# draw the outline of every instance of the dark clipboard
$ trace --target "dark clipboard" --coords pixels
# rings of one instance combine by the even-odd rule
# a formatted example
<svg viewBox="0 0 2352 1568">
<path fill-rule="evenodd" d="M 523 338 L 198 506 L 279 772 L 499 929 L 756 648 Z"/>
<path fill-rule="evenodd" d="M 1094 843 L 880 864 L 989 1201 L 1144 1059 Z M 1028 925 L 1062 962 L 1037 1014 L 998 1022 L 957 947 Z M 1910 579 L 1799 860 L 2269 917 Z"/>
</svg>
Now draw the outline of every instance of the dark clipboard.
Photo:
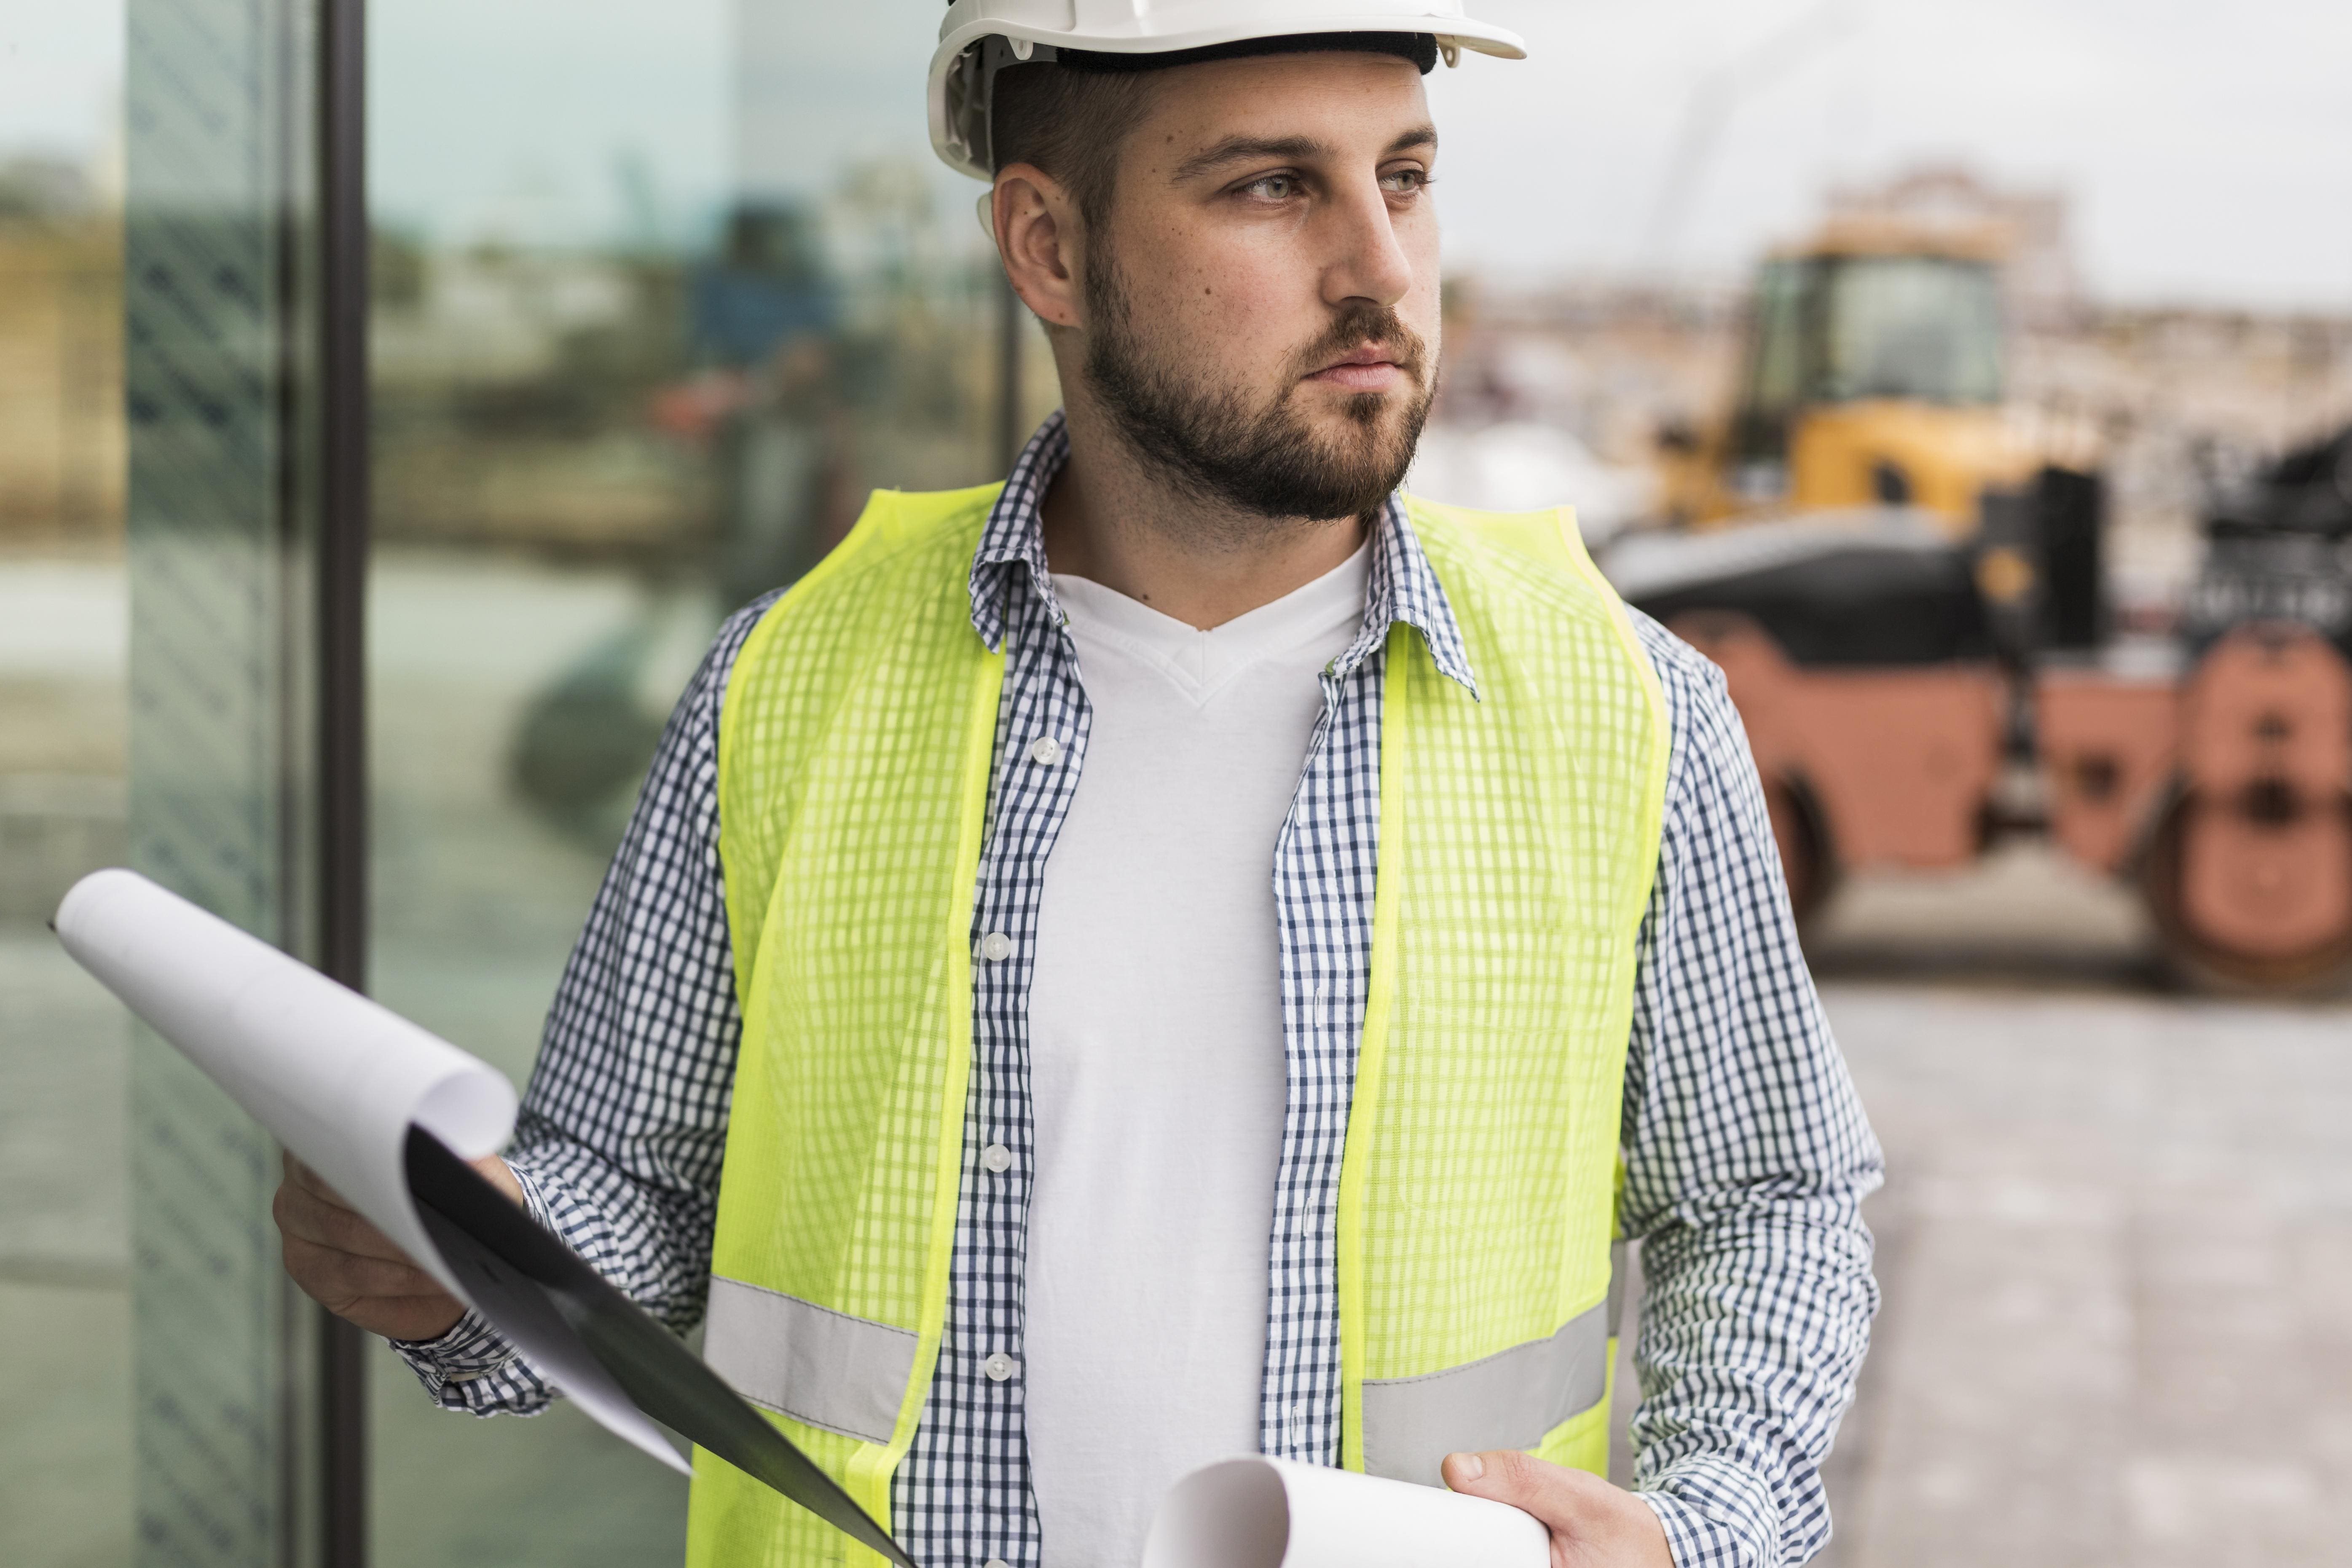
<svg viewBox="0 0 2352 1568">
<path fill-rule="evenodd" d="M 557 1387 L 592 1383 L 624 1395 L 646 1415 L 754 1478 L 902 1568 L 917 1568 L 913 1561 L 869 1515 L 765 1417 L 674 1336 L 432 1135 L 413 1126 L 405 1140 L 405 1172 L 416 1211 L 431 1241 L 484 1315 Z"/>
</svg>

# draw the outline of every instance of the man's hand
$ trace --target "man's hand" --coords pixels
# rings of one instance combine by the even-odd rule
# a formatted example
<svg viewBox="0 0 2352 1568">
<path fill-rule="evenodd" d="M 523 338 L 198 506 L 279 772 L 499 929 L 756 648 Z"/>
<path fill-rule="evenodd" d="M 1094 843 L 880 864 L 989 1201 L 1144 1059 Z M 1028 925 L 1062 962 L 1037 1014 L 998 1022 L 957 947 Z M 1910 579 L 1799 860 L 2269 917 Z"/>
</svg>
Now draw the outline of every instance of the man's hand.
<svg viewBox="0 0 2352 1568">
<path fill-rule="evenodd" d="M 352 1208 L 313 1172 L 289 1155 L 285 1161 L 285 1176 L 273 1202 L 273 1214 L 281 1233 L 283 1260 L 289 1274 L 306 1294 L 360 1328 L 393 1339 L 417 1341 L 436 1339 L 454 1326 L 466 1309 L 428 1274 L 414 1265 L 386 1236 Z M 481 1174 L 519 1205 L 523 1201 L 520 1184 L 504 1161 L 493 1156 L 471 1163 Z"/>
<path fill-rule="evenodd" d="M 1666 1536 L 1655 1513 L 1633 1494 L 1592 1475 L 1558 1466 L 1513 1449 L 1478 1454 L 1456 1453 L 1446 1458 L 1441 1472 L 1451 1490 L 1509 1504 L 1532 1515 L 1550 1531 L 1552 1568 L 1675 1568 Z"/>
</svg>

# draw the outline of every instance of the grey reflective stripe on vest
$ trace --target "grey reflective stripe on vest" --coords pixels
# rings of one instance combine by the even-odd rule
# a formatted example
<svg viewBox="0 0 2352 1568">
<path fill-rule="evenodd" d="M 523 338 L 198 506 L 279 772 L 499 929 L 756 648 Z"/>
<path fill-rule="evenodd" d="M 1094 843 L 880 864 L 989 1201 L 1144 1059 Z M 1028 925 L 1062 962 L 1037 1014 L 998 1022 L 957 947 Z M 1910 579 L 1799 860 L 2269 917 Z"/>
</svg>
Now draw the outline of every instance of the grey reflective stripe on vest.
<svg viewBox="0 0 2352 1568">
<path fill-rule="evenodd" d="M 1365 1381 L 1362 1391 L 1362 1436 L 1365 1468 L 1370 1474 L 1433 1486 L 1442 1484 L 1439 1465 L 1450 1452 L 1536 1447 L 1551 1429 L 1600 1402 L 1606 1395 L 1611 1324 L 1611 1305 L 1606 1300 L 1577 1316 L 1549 1338 L 1527 1342 L 1460 1366 L 1412 1378 Z"/>
<path fill-rule="evenodd" d="M 919 1336 L 913 1331 L 844 1314 L 785 1294 L 716 1275 L 711 1279 L 704 1350 L 706 1362 L 749 1400 L 804 1424 L 878 1445 L 890 1442 L 914 1363 Z"/>
</svg>

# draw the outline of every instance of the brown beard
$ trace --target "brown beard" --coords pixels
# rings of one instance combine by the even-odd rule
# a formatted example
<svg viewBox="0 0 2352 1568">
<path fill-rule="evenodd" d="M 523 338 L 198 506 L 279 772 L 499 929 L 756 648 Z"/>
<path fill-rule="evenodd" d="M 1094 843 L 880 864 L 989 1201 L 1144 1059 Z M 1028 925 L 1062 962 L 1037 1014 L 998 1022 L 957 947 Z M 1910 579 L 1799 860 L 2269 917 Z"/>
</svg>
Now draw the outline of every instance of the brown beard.
<svg viewBox="0 0 2352 1568">
<path fill-rule="evenodd" d="M 1239 389 L 1202 386 L 1185 375 L 1173 355 L 1134 326 L 1129 290 L 1114 258 L 1087 268 L 1085 285 L 1092 325 L 1084 371 L 1089 384 L 1131 448 L 1164 478 L 1197 498 L 1271 519 L 1329 520 L 1368 514 L 1399 487 L 1410 465 L 1435 392 L 1424 343 L 1391 308 L 1360 301 L 1336 311 L 1326 332 L 1291 358 L 1281 390 L 1262 406 L 1253 406 Z M 1400 409 L 1381 393 L 1355 394 L 1342 405 L 1348 425 L 1337 437 L 1323 437 L 1309 426 L 1293 400 L 1303 377 L 1349 354 L 1370 340 L 1392 351 L 1415 389 Z"/>
</svg>

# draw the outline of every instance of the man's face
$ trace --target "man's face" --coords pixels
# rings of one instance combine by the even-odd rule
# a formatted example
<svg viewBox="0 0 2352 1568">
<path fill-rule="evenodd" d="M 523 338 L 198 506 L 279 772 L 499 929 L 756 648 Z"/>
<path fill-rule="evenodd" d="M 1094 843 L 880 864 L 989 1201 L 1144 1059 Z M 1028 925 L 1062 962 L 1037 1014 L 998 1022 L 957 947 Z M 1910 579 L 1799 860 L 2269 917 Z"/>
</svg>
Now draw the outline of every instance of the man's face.
<svg viewBox="0 0 2352 1568">
<path fill-rule="evenodd" d="M 1439 333 L 1438 230 L 1426 189 L 1436 150 L 1420 77 L 1412 64 L 1391 57 L 1333 51 L 1177 67 L 1154 79 L 1151 107 L 1124 144 L 1106 234 L 1089 237 L 1084 265 L 1086 375 L 1096 395 L 1146 461 L 1195 493 L 1267 517 L 1337 518 L 1367 512 L 1402 480 L 1433 393 Z"/>
</svg>

